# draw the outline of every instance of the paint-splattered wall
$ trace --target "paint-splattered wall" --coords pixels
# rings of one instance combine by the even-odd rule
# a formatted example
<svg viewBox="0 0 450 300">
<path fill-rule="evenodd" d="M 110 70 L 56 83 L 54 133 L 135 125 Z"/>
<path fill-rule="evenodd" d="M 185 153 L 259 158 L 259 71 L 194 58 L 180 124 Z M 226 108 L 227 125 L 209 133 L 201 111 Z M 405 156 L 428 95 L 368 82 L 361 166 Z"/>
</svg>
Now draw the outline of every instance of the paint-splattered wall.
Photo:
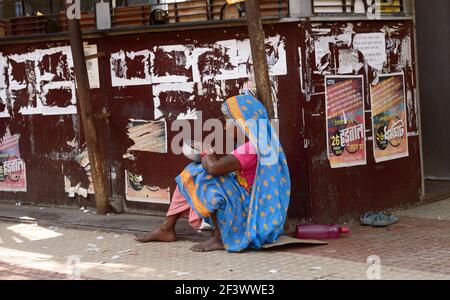
<svg viewBox="0 0 450 300">
<path fill-rule="evenodd" d="M 357 213 L 365 209 L 391 207 L 418 200 L 420 176 L 416 121 L 410 23 L 392 22 L 362 22 L 351 24 L 333 24 L 287 23 L 266 25 L 266 46 L 276 111 L 280 121 L 280 137 L 287 154 L 293 186 L 290 215 L 328 221 Z M 201 112 L 203 119 L 219 116 L 222 101 L 243 91 L 251 85 L 251 66 L 250 49 L 245 27 L 232 27 L 183 31 L 131 34 L 92 39 L 85 45 L 86 53 L 102 52 L 106 55 L 88 63 L 92 98 L 103 150 L 108 160 L 111 196 L 123 196 L 128 212 L 146 212 L 151 209 L 165 209 L 175 186 L 174 178 L 188 162 L 187 158 L 171 153 L 170 144 L 174 136 L 170 129 L 175 119 L 197 120 Z M 8 157 L 22 162 L 18 168 L 24 179 L 22 190 L 14 186 L 15 177 L 7 178 L 10 188 L 0 193 L 0 199 L 63 205 L 92 205 L 89 162 L 86 155 L 80 121 L 75 112 L 73 69 L 70 50 L 65 43 L 46 44 L 37 42 L 30 45 L 21 44 L 0 46 L 0 74 L 0 126 L 3 142 L 17 139 L 16 152 L 6 151 Z M 369 159 L 368 166 L 331 170 L 326 154 L 323 84 L 325 74 L 351 73 L 364 75 L 367 90 L 377 73 L 403 71 L 407 82 L 408 126 L 410 136 L 410 158 L 379 164 Z M 385 59 L 358 46 L 368 33 L 377 33 L 385 42 Z M 370 100 L 367 96 L 366 109 L 370 109 Z M 101 117 L 102 112 L 110 113 L 108 118 Z M 369 121 L 365 129 L 371 129 Z"/>
</svg>

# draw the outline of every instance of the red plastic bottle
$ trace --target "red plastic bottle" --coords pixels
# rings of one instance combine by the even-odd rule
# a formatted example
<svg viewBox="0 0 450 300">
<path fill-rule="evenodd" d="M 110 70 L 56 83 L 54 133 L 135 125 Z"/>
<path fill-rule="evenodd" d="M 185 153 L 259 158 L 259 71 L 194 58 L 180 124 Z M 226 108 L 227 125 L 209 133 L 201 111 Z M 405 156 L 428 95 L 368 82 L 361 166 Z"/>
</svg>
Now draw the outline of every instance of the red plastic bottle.
<svg viewBox="0 0 450 300">
<path fill-rule="evenodd" d="M 296 239 L 314 239 L 318 240 L 327 239 L 335 239 L 339 238 L 341 234 L 349 234 L 349 227 L 343 227 L 339 225 L 330 225 L 308 224 L 298 224 L 296 227 Z"/>
</svg>

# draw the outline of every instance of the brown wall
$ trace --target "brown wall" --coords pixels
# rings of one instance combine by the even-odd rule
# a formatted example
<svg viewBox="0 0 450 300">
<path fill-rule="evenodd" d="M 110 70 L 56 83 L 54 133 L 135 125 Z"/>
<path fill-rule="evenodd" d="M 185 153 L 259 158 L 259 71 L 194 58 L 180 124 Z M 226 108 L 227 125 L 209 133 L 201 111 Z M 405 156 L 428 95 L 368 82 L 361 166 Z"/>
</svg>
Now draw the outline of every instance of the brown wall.
<svg viewBox="0 0 450 300">
<path fill-rule="evenodd" d="M 314 41 L 319 27 L 331 29 L 329 35 L 339 36 L 348 23 L 286 23 L 265 25 L 266 36 L 280 35 L 284 39 L 287 61 L 287 74 L 274 77 L 280 122 L 280 137 L 288 159 L 292 184 L 291 215 L 318 221 L 330 222 L 356 215 L 366 210 L 398 207 L 408 203 L 417 203 L 420 192 L 420 169 L 415 104 L 412 51 L 409 56 L 401 45 L 412 41 L 411 23 L 407 21 L 378 22 L 355 22 L 353 31 L 358 32 L 378 32 L 385 26 L 389 29 L 386 34 L 388 62 L 385 72 L 405 71 L 408 93 L 409 130 L 412 135 L 409 140 L 410 157 L 378 164 L 374 163 L 371 140 L 367 144 L 368 166 L 332 170 L 326 157 L 323 75 L 315 74 Z M 133 162 L 122 157 L 133 143 L 128 137 L 126 127 L 130 119 L 154 120 L 153 84 L 122 87 L 112 87 L 110 72 L 110 54 L 120 50 L 138 51 L 163 45 L 192 44 L 198 47 L 210 46 L 219 40 L 235 39 L 240 40 L 247 38 L 245 27 L 231 27 L 182 31 L 143 33 L 93 39 L 89 43 L 97 43 L 98 51 L 106 54 L 99 62 L 101 88 L 92 90 L 93 102 L 97 113 L 104 108 L 110 112 L 110 118 L 97 120 L 102 143 L 110 168 L 111 195 L 125 196 L 124 169 L 143 175 L 144 183 L 150 186 L 170 186 L 172 191 L 175 186 L 174 178 L 188 162 L 184 157 L 167 154 L 140 152 L 133 153 L 137 159 Z M 23 202 L 65 205 L 93 205 L 92 196 L 85 200 L 81 197 L 69 198 L 64 190 L 64 174 L 86 187 L 88 183 L 86 173 L 73 159 L 82 149 L 82 132 L 79 118 L 75 115 L 49 116 L 24 116 L 14 111 L 13 117 L 0 119 L 0 136 L 8 126 L 12 134 L 20 132 L 20 151 L 27 168 L 28 193 L 0 193 L 2 201 L 19 200 Z M 203 112 L 204 118 L 217 116 L 220 112 L 220 102 L 210 100 L 218 97 L 223 100 L 242 91 L 247 79 L 234 79 L 221 81 L 209 81 L 203 85 L 206 94 L 194 88 L 194 102 L 188 103 Z M 183 95 L 168 93 L 162 102 L 167 104 L 167 110 L 163 113 L 169 129 L 173 118 L 187 106 Z M 2 45 L 0 50 L 4 55 L 25 53 L 32 48 L 48 48 L 57 44 L 37 43 L 30 44 Z M 132 212 L 146 212 L 152 209 L 163 210 L 168 206 L 133 202 L 127 201 L 127 211 Z M 173 60 L 168 59 L 158 62 L 160 71 L 176 69 Z M 369 67 L 365 66 L 359 73 L 365 75 L 366 89 L 374 77 Z M 138 74 L 143 65 L 129 64 L 129 72 Z M 217 52 L 217 59 L 226 65 L 227 57 Z M 212 65 L 206 61 L 199 61 L 199 69 Z M 79 146 L 74 148 L 66 143 L 75 139 Z M 302 62 L 303 92 L 300 77 L 300 61 Z M 366 110 L 370 109 L 370 98 L 366 97 Z M 222 87 L 221 95 L 216 95 L 217 85 Z M 174 134 L 168 132 L 169 143 Z M 337 52 L 333 61 L 340 61 Z M 371 129 L 371 122 L 367 121 L 367 129 Z M 370 112 L 365 118 L 370 121 Z M 174 102 L 166 102 L 170 98 Z"/>
</svg>

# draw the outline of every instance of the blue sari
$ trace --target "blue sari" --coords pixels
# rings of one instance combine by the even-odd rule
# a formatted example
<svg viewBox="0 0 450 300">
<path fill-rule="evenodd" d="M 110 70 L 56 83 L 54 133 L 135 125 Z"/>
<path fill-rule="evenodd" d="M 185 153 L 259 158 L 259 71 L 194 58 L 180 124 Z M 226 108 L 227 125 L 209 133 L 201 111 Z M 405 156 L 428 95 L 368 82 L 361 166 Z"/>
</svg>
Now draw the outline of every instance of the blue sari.
<svg viewBox="0 0 450 300">
<path fill-rule="evenodd" d="M 179 189 L 191 206 L 207 223 L 211 224 L 211 214 L 216 211 L 217 223 L 225 249 L 231 252 L 238 252 L 248 248 L 260 249 L 265 243 L 274 243 L 284 231 L 284 225 L 289 203 L 291 186 L 286 157 L 270 121 L 264 105 L 253 97 L 248 95 L 243 95 L 228 99 L 225 104 L 229 114 L 244 132 L 256 150 L 258 158 L 255 179 L 250 192 L 243 184 L 239 174 L 233 173 L 217 177 L 209 175 L 200 163 L 193 162 L 175 179 Z"/>
</svg>

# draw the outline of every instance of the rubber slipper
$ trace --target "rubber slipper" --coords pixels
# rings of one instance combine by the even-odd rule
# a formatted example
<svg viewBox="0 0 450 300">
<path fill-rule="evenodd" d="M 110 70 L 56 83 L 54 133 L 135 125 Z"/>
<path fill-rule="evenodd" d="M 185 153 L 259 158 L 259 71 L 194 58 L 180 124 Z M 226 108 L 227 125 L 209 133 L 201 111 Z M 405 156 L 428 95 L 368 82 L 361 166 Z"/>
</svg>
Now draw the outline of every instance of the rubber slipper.
<svg viewBox="0 0 450 300">
<path fill-rule="evenodd" d="M 378 213 L 372 212 L 368 212 L 366 213 L 360 217 L 360 221 L 361 225 L 368 226 L 372 226 L 375 219 L 378 215 Z"/>
<path fill-rule="evenodd" d="M 374 227 L 385 227 L 390 226 L 398 222 L 398 217 L 389 214 L 379 213 L 375 218 L 372 225 Z"/>
</svg>

